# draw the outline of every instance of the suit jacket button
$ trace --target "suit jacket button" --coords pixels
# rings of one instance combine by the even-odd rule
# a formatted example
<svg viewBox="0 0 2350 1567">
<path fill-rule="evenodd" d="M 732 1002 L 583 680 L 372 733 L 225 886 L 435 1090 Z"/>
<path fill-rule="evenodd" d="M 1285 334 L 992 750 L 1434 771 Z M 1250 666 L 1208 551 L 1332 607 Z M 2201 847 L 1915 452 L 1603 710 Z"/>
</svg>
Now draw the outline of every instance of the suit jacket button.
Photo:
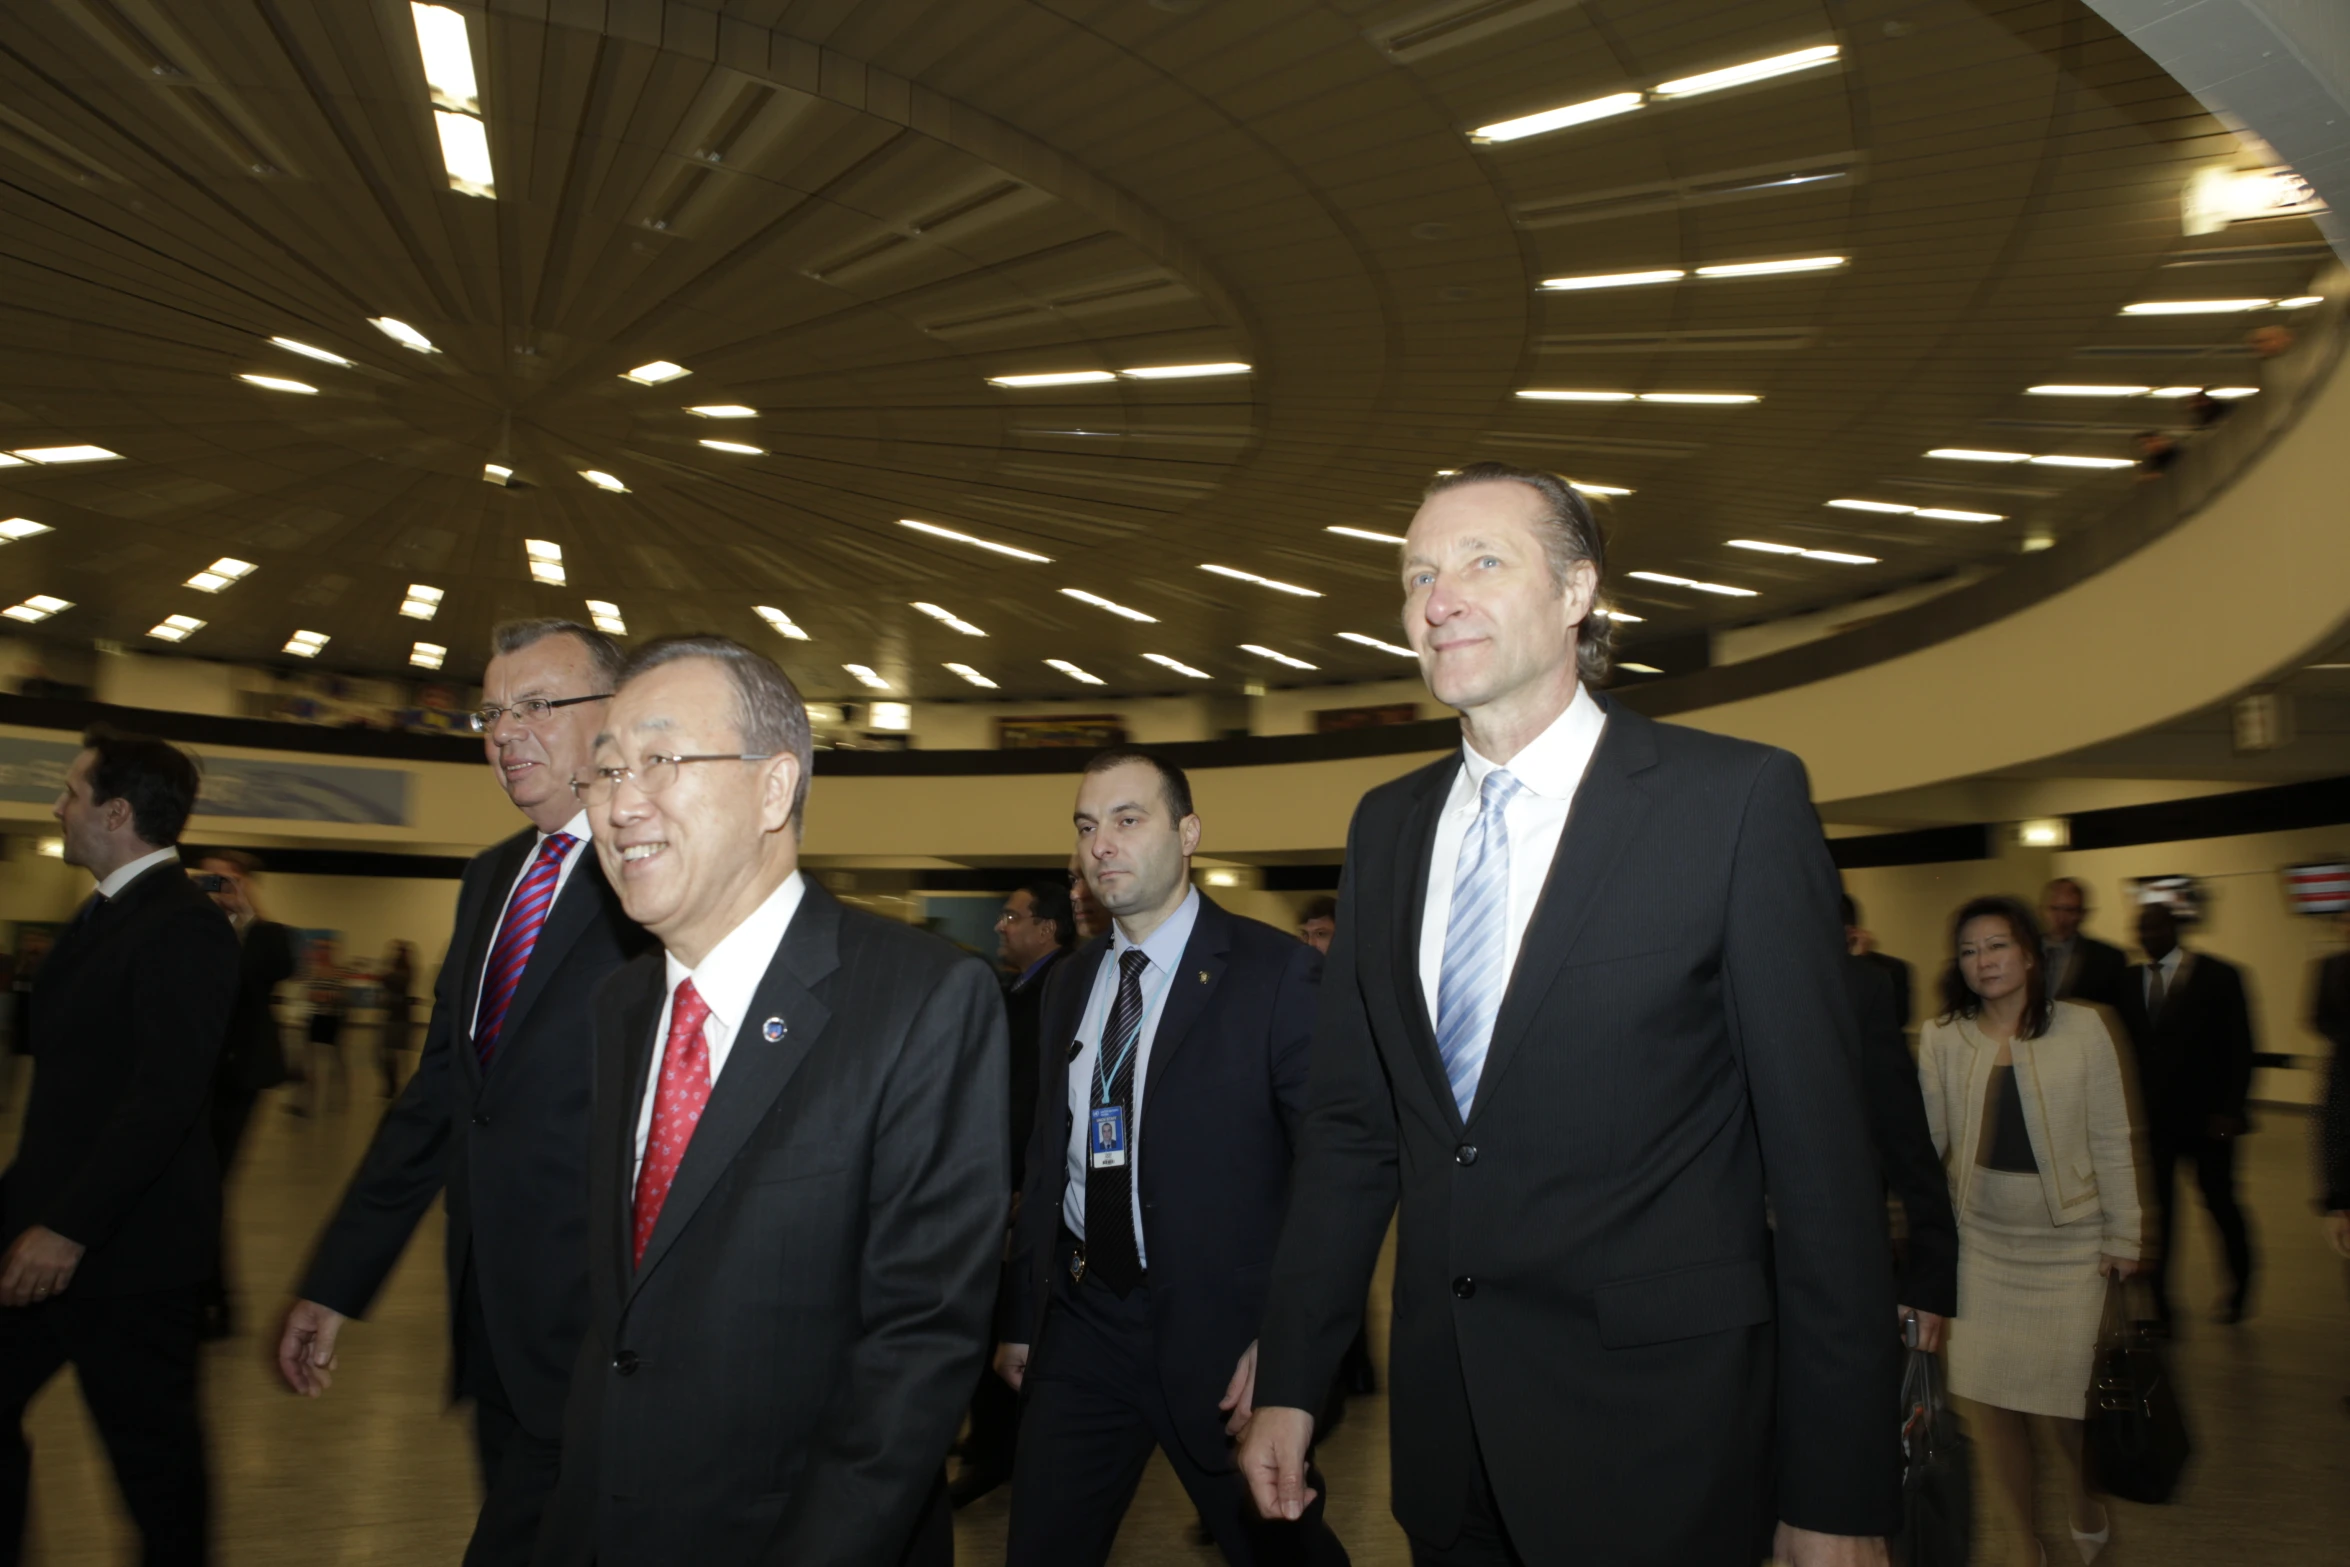
<svg viewBox="0 0 2350 1567">
<path fill-rule="evenodd" d="M 1476 1146 L 1464 1144 L 1456 1149 L 1456 1162 L 1463 1167 L 1474 1165 L 1478 1157 L 1478 1150 Z"/>
<path fill-rule="evenodd" d="M 638 1358 L 634 1351 L 623 1349 L 616 1354 L 612 1362 L 613 1370 L 619 1375 L 625 1377 L 633 1375 L 638 1367 Z"/>
<path fill-rule="evenodd" d="M 490 1119 L 487 1114 L 477 1112 L 472 1117 L 472 1124 L 478 1127 L 487 1127 L 490 1123 Z"/>
<path fill-rule="evenodd" d="M 1478 1285 L 1472 1276 L 1461 1276 L 1452 1280 L 1452 1290 L 1456 1297 L 1465 1300 L 1473 1298 Z"/>
</svg>

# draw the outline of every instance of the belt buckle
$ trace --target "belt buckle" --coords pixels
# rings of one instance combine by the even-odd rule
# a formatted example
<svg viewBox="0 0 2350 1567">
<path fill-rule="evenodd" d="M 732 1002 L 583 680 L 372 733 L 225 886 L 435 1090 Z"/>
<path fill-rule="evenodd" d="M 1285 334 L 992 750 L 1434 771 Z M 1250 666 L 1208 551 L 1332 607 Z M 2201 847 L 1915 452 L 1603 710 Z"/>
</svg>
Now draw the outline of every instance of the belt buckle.
<svg viewBox="0 0 2350 1567">
<path fill-rule="evenodd" d="M 1073 1246 L 1068 1263 L 1069 1272 L 1073 1284 L 1081 1284 L 1085 1275 L 1087 1264 L 1085 1246 L 1080 1242 Z"/>
</svg>

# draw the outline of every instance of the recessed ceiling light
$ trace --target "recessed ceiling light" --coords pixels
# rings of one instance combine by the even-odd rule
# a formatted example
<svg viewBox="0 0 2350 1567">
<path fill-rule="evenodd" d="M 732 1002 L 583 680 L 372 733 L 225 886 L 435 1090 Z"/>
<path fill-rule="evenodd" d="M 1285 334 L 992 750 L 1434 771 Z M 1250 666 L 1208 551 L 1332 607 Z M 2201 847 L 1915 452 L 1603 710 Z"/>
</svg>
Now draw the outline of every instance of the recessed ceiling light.
<svg viewBox="0 0 2350 1567">
<path fill-rule="evenodd" d="M 1682 392 L 1654 392 L 1640 394 L 1640 401 L 1681 404 L 1718 405 L 1751 404 L 1761 401 L 1759 394 Z"/>
<path fill-rule="evenodd" d="M 435 108 L 434 119 L 449 187 L 464 194 L 495 199 L 495 174 L 484 122 L 475 116 Z"/>
<path fill-rule="evenodd" d="M 35 594 L 27 597 L 23 602 L 0 611 L 9 618 L 28 623 L 36 623 L 73 606 L 72 602 L 51 595 Z"/>
<path fill-rule="evenodd" d="M 1036 563 L 1051 563 L 1050 557 L 1024 549 L 980 538 L 961 531 L 913 519 L 900 518 L 900 525 L 931 535 L 970 545 L 1013 558 Z"/>
<path fill-rule="evenodd" d="M 1292 668 L 1302 670 L 1315 670 L 1318 666 L 1262 645 L 1254 644 L 1241 644 L 1241 650 Z"/>
<path fill-rule="evenodd" d="M 1972 523 L 1988 523 L 2006 520 L 2005 515 L 1960 509 L 1934 507 L 1936 508 L 1917 508 L 1915 515 L 1928 519 Z"/>
<path fill-rule="evenodd" d="M 296 630 L 289 638 L 282 651 L 288 654 L 304 658 L 313 658 L 332 640 L 328 635 L 308 630 Z"/>
<path fill-rule="evenodd" d="M 1050 667 L 1083 684 L 1098 686 L 1104 684 L 1102 680 L 1069 661 L 1055 658 L 1043 661 Z"/>
<path fill-rule="evenodd" d="M 184 585 L 209 593 L 217 593 L 236 583 L 255 569 L 253 563 L 231 558 L 222 558 L 214 562 L 210 567 L 191 576 Z"/>
<path fill-rule="evenodd" d="M 1251 373 L 1253 366 L 1240 362 L 1213 362 L 1208 363 L 1127 368 L 1120 373 L 1129 379 L 1148 380 L 1224 377 Z"/>
<path fill-rule="evenodd" d="M 1587 483 L 1569 480 L 1569 486 L 1580 493 L 1590 496 L 1614 497 L 1627 496 L 1635 493 L 1631 488 Z"/>
<path fill-rule="evenodd" d="M 1839 57 L 1839 46 L 1831 44 L 1798 50 L 1659 84 L 1653 90 L 1656 96 L 1666 98 L 1687 97 L 1773 78 L 1834 61 Z"/>
<path fill-rule="evenodd" d="M 438 671 L 442 667 L 447 651 L 446 646 L 418 640 L 413 645 L 408 661 L 412 665 Z"/>
<path fill-rule="evenodd" d="M 998 689 L 998 684 L 970 665 L 963 663 L 948 662 L 943 666 L 972 685 L 985 689 Z"/>
<path fill-rule="evenodd" d="M 1849 259 L 1840 255 L 1811 257 L 1701 266 L 1695 270 L 1699 278 L 1726 279 L 1812 272 L 1835 269 L 1847 265 Z"/>
<path fill-rule="evenodd" d="M 1930 458 L 2004 464 L 2024 463 L 2031 460 L 2031 454 L 1990 450 L 1955 448 L 1935 448 L 1924 454 Z"/>
<path fill-rule="evenodd" d="M 2156 387 L 2146 395 L 2158 399 L 2178 399 L 2193 396 L 2203 391 L 2203 387 L 2190 385 Z"/>
<path fill-rule="evenodd" d="M 561 563 L 535 560 L 528 563 L 531 574 L 535 580 L 546 585 L 567 586 L 567 570 Z"/>
<path fill-rule="evenodd" d="M 425 77 L 435 103 L 473 113 L 479 109 L 478 89 L 466 19 L 462 13 L 450 7 L 415 2 L 410 6 Z"/>
<path fill-rule="evenodd" d="M 2297 310 L 2311 307 L 2324 303 L 2324 295 L 2304 295 L 2276 300 L 2273 308 L 2281 310 Z"/>
<path fill-rule="evenodd" d="M 526 557 L 535 560 L 561 561 L 564 554 L 560 545 L 552 541 L 525 538 L 524 543 Z"/>
<path fill-rule="evenodd" d="M 2131 316 L 2148 316 L 2235 313 L 2267 308 L 2274 302 L 2268 298 L 2240 299 L 2175 300 L 2142 301 L 2125 305 L 2119 313 Z"/>
<path fill-rule="evenodd" d="M 754 606 L 754 612 L 780 634 L 789 639 L 802 641 L 811 640 L 810 635 L 786 613 L 772 606 Z"/>
<path fill-rule="evenodd" d="M 579 471 L 581 477 L 600 489 L 615 493 L 629 493 L 629 487 L 614 475 L 601 470 L 589 469 Z"/>
<path fill-rule="evenodd" d="M 2236 400 L 2257 395 L 2260 388 L 2247 386 L 2210 387 L 2208 395 L 2218 400 Z"/>
<path fill-rule="evenodd" d="M 686 411 L 700 417 L 714 419 L 737 419 L 757 417 L 758 409 L 743 405 L 701 405 L 689 407 Z"/>
<path fill-rule="evenodd" d="M 1539 286 L 1546 291 L 1581 291 L 1650 285 L 1679 280 L 1688 275 L 1683 269 L 1669 268 L 1599 274 L 1578 275 L 1546 279 Z"/>
<path fill-rule="evenodd" d="M 1748 539 L 1730 539 L 1726 546 L 1777 555 L 1799 556 L 1804 553 L 1802 547 Z"/>
<path fill-rule="evenodd" d="M 693 373 L 684 366 L 669 361 L 657 360 L 621 373 L 621 378 L 642 385 L 656 385 L 687 376 Z"/>
<path fill-rule="evenodd" d="M 971 636 L 982 637 L 988 636 L 982 629 L 960 618 L 937 604 L 917 601 L 909 605 L 918 611 L 960 633 Z"/>
<path fill-rule="evenodd" d="M 1323 597 L 1319 591 L 1262 576 L 1248 571 L 1215 564 L 1202 563 L 1201 570 L 1236 580 L 1244 581 L 1289 595 L 1305 597 Z"/>
<path fill-rule="evenodd" d="M 254 373 L 240 373 L 236 379 L 260 388 L 284 392 L 314 395 L 319 391 L 315 386 L 293 379 Z"/>
<path fill-rule="evenodd" d="M 401 345 L 422 353 L 438 353 L 437 347 L 417 329 L 398 319 L 387 316 L 369 318 L 369 323 Z"/>
<path fill-rule="evenodd" d="M 875 670 L 863 664 L 849 663 L 842 666 L 844 670 L 851 674 L 861 684 L 871 689 L 887 690 L 891 688 L 889 682 L 881 677 Z"/>
<path fill-rule="evenodd" d="M 12 542 L 37 536 L 53 531 L 50 527 L 23 516 L 0 520 L 0 542 Z"/>
<path fill-rule="evenodd" d="M 1146 660 L 1171 670 L 1186 677 L 1205 680 L 1214 678 L 1209 674 L 1182 662 L 1167 655 L 1153 652 L 1146 652 L 1141 656 Z"/>
<path fill-rule="evenodd" d="M 627 627 L 618 606 L 610 601 L 592 600 L 583 600 L 590 613 L 592 623 L 596 628 L 610 635 L 627 635 Z"/>
<path fill-rule="evenodd" d="M 445 598 L 445 591 L 439 588 L 421 584 L 409 584 L 406 595 L 410 598 L 437 605 Z"/>
<path fill-rule="evenodd" d="M 1756 591 L 1724 584 L 1713 583 L 1667 574 L 1637 570 L 1626 573 L 1632 578 L 1723 596 L 1746 597 L 1758 596 Z"/>
<path fill-rule="evenodd" d="M 1155 617 L 1083 590 L 1072 588 L 1064 588 L 1059 591 L 1065 595 L 1130 620 L 1142 623 L 1157 623 Z"/>
<path fill-rule="evenodd" d="M 487 482 L 503 485 L 512 478 L 514 470 L 510 466 L 494 463 L 484 463 L 483 479 Z"/>
<path fill-rule="evenodd" d="M 10 453 L 0 452 L 0 467 L 25 466 L 25 460 Z"/>
<path fill-rule="evenodd" d="M 1645 617 L 1613 609 L 1603 608 L 1595 608 L 1592 613 L 1602 618 L 1621 623 L 1645 623 Z"/>
<path fill-rule="evenodd" d="M 267 340 L 272 344 L 304 356 L 340 367 L 352 368 L 354 361 L 333 352 L 282 336 L 272 336 Z"/>
<path fill-rule="evenodd" d="M 401 616 L 427 621 L 433 620 L 444 595 L 444 590 L 424 584 L 410 584 L 399 610 Z"/>
<path fill-rule="evenodd" d="M 1340 639 L 1396 655 L 1413 658 L 1418 656 L 1411 649 L 1368 635 L 1347 631 L 1336 633 Z"/>
<path fill-rule="evenodd" d="M 1807 549 L 1802 552 L 1802 558 L 1833 563 L 1853 565 L 1878 564 L 1879 558 L 1852 553 L 1826 550 Z"/>
<path fill-rule="evenodd" d="M 1326 527 L 1325 531 L 1361 540 L 1393 545 L 1401 545 L 1407 542 L 1404 536 L 1372 530 L 1345 526 L 1332 525 Z"/>
<path fill-rule="evenodd" d="M 2116 469 L 2134 467 L 2134 460 L 2123 458 L 2108 458 L 2062 455 L 2042 455 L 2029 458 L 2031 465 L 2099 469 Z"/>
<path fill-rule="evenodd" d="M 1813 549 L 1767 541 L 1744 539 L 1726 540 L 1728 547 L 1783 556 L 1791 556 L 1834 563 L 1859 565 L 1879 563 L 1878 558 L 1843 552 Z"/>
<path fill-rule="evenodd" d="M 2137 397 L 2146 395 L 2153 389 L 2139 385 L 2072 384 L 2037 384 L 2026 389 L 2028 395 L 2071 397 Z"/>
<path fill-rule="evenodd" d="M 1519 399 L 1541 401 L 1617 403 L 1633 401 L 1637 395 L 1632 392 L 1542 389 L 1519 389 L 1515 394 Z"/>
<path fill-rule="evenodd" d="M 1918 510 L 1912 505 L 1857 499 L 1838 498 L 1824 503 L 1829 507 L 1887 514 L 1909 514 Z"/>
<path fill-rule="evenodd" d="M 702 447 L 718 451 L 742 455 L 767 455 L 766 449 L 745 443 L 714 439 L 702 439 L 697 443 Z"/>
<path fill-rule="evenodd" d="M 1493 143 L 1509 142 L 1641 109 L 1644 101 L 1639 92 L 1621 92 L 1603 97 L 1482 126 L 1470 132 L 1472 140 Z"/>
<path fill-rule="evenodd" d="M 1619 662 L 1612 665 L 1617 671 L 1646 675 L 1661 675 L 1665 671 L 1655 666 L 1638 662 Z"/>
<path fill-rule="evenodd" d="M 25 462 L 43 465 L 54 465 L 118 459 L 121 454 L 100 446 L 82 444 L 50 447 L 22 448 L 16 449 L 13 455 Z"/>
<path fill-rule="evenodd" d="M 207 623 L 202 619 L 182 614 L 172 614 L 147 631 L 149 637 L 172 642 L 180 642 Z"/>
<path fill-rule="evenodd" d="M 1023 374 L 988 377 L 989 384 L 1008 389 L 1015 389 L 1103 383 L 1116 381 L 1117 377 L 1113 372 L 1087 370 L 1078 371 Z"/>
</svg>

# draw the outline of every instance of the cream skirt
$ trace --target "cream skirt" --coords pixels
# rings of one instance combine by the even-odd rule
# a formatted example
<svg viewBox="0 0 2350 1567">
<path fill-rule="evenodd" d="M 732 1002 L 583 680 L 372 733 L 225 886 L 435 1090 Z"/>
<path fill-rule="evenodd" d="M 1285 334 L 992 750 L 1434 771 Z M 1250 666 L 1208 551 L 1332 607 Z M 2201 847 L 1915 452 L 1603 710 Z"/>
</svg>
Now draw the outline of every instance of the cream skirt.
<svg viewBox="0 0 2350 1567">
<path fill-rule="evenodd" d="M 1958 1317 L 1949 1327 L 1948 1383 L 1953 1394 L 1996 1407 L 2041 1415 L 2083 1418 L 2107 1285 L 2098 1272 L 2103 1216 L 2096 1212 L 2060 1227 L 2050 1225 L 2042 1183 L 2037 1175 L 1976 1168 L 1966 1211 L 1960 1222 Z"/>
</svg>

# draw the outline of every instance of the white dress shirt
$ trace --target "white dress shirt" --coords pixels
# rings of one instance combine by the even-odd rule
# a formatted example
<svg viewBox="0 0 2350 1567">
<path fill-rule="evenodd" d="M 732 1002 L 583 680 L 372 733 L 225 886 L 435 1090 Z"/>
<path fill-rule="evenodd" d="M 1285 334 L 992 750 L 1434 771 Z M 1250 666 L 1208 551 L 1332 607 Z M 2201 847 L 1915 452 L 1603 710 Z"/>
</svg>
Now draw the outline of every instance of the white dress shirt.
<svg viewBox="0 0 2350 1567">
<path fill-rule="evenodd" d="M 486 987 L 489 961 L 495 950 L 497 930 L 504 924 L 505 912 L 551 834 L 544 831 L 537 833 L 531 848 L 499 906 L 498 923 L 492 927 L 491 938 L 476 985 L 476 1011 L 468 1038 L 478 1029 L 479 1010 Z M 547 907 L 550 915 L 576 865 L 592 845 L 587 811 L 583 808 L 560 830 L 576 840 L 562 856 L 554 892 Z"/>
<path fill-rule="evenodd" d="M 689 970 L 673 953 L 666 955 L 667 992 L 655 1026 L 654 1047 L 636 1131 L 631 1190 L 649 1138 L 666 1049 L 672 1007 L 678 986 L 689 977 L 709 1011 L 702 1032 L 708 1058 L 709 1078 L 713 1091 L 762 982 L 804 896 L 804 881 L 795 869 L 762 903 Z"/>
<path fill-rule="evenodd" d="M 153 851 L 121 866 L 100 881 L 96 889 L 99 894 L 109 900 L 119 895 L 129 884 L 147 871 L 168 862 L 178 862 L 179 849 L 175 845 Z"/>
<path fill-rule="evenodd" d="M 1148 1267 L 1147 1240 L 1142 1219 L 1140 1170 L 1145 1089 L 1154 1038 L 1167 996 L 1196 923 L 1201 898 L 1193 888 L 1178 907 L 1139 947 L 1148 962 L 1139 985 L 1143 1007 L 1137 1042 L 1132 1093 L 1133 1126 L 1127 1137 L 1131 1214 L 1139 1262 Z M 1135 946 L 1114 923 L 1110 947 L 1098 969 L 1079 1028 L 1079 1052 L 1067 1067 L 1067 1097 L 1072 1123 L 1066 1152 L 1068 1175 L 1063 1204 L 1063 1220 L 1079 1239 L 1086 1237 L 1086 1141 L 1091 1096 L 1101 1040 L 1115 1001 L 1123 953 Z"/>
<path fill-rule="evenodd" d="M 1438 818 L 1431 857 L 1419 949 L 1420 979 L 1430 1022 L 1439 1020 L 1444 952 L 1462 843 L 1477 815 L 1485 778 L 1498 767 L 1504 767 L 1524 786 L 1505 810 L 1509 855 L 1509 888 L 1504 925 L 1504 974 L 1513 974 L 1523 936 L 1542 894 L 1577 792 L 1601 737 L 1607 715 L 1579 684 L 1567 709 L 1506 764 L 1488 760 L 1463 739 L 1463 762 Z"/>
</svg>

